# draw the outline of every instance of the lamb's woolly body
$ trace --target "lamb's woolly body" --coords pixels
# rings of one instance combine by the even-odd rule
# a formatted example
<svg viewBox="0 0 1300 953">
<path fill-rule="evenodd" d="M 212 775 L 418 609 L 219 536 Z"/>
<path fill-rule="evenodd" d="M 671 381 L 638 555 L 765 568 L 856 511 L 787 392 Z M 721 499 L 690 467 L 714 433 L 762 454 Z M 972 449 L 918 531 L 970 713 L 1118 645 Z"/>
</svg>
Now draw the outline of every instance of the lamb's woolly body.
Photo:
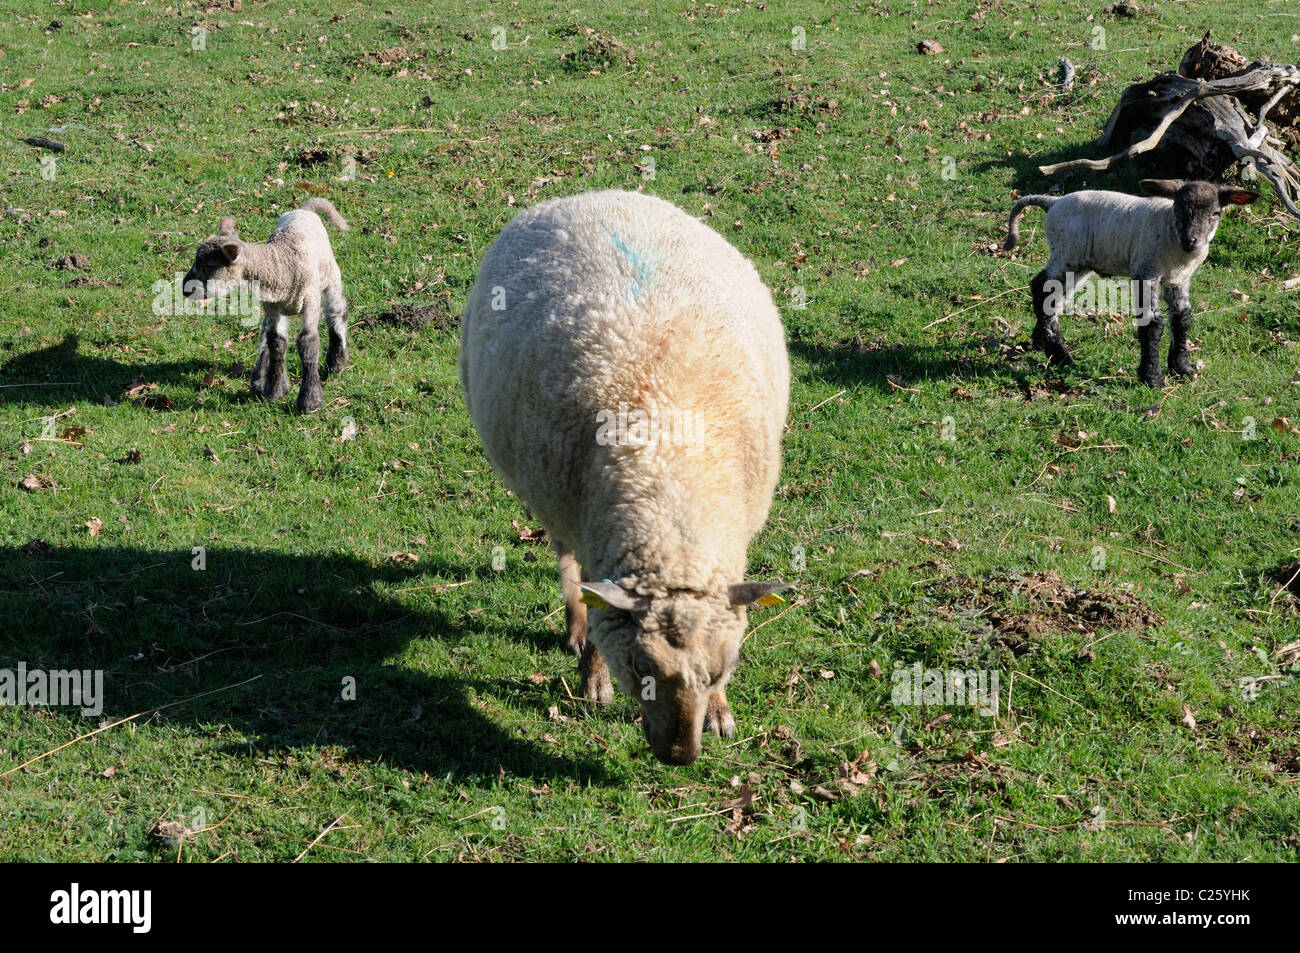
<svg viewBox="0 0 1300 953">
<path fill-rule="evenodd" d="M 301 315 L 302 327 L 297 343 L 303 371 L 297 407 L 306 412 L 322 407 L 321 377 L 342 371 L 349 361 L 346 344 L 347 305 L 340 271 L 327 233 L 317 211 L 344 232 L 349 225 L 326 198 L 310 198 L 300 208 L 283 213 L 266 243 L 244 242 L 236 234 L 234 218 L 222 218 L 218 235 L 209 237 L 198 248 L 194 264 L 183 282 L 187 293 L 209 298 L 225 287 L 243 283 L 254 285 L 264 313 L 257 362 L 250 376 L 250 387 L 256 395 L 275 400 L 287 393 L 289 384 L 284 364 L 290 315 Z M 319 319 L 324 315 L 331 336 L 324 373 L 319 372 Z"/>
<path fill-rule="evenodd" d="M 1158 351 L 1164 325 L 1157 298 L 1163 295 L 1169 314 L 1171 337 L 1168 364 L 1171 373 L 1191 377 L 1195 372 L 1186 347 L 1191 317 L 1189 280 L 1206 258 L 1225 206 L 1249 204 L 1259 198 L 1256 192 L 1200 181 L 1146 179 L 1139 184 L 1147 197 L 1088 189 L 1060 197 L 1033 195 L 1021 198 L 1012 207 L 1004 249 L 1010 252 L 1018 242 L 1018 220 L 1026 206 L 1035 205 L 1045 208 L 1044 229 L 1051 251 L 1048 263 L 1029 283 L 1036 319 L 1032 342 L 1057 366 L 1074 363 L 1061 336 L 1058 319 L 1074 290 L 1096 273 L 1109 277 L 1126 276 L 1132 279 L 1132 305 L 1141 348 L 1138 379 L 1152 388 L 1164 385 Z"/>
<path fill-rule="evenodd" d="M 789 371 L 780 316 L 753 266 L 723 238 L 666 201 L 612 190 L 543 202 L 514 218 L 488 252 L 469 300 L 463 330 L 461 372 L 468 405 L 489 457 L 504 479 L 555 536 L 572 547 L 589 578 L 636 579 L 638 591 L 656 594 L 678 589 L 706 593 L 743 578 L 747 545 L 765 521 L 779 471 L 780 441 L 788 406 Z M 598 445 L 597 414 L 621 408 L 657 408 L 664 419 L 686 411 L 696 424 L 693 442 L 662 441 L 645 446 Z M 504 292 L 505 310 L 493 311 L 492 298 Z"/>
<path fill-rule="evenodd" d="M 1184 251 L 1179 241 L 1175 225 L 1173 201 L 1169 198 L 1136 196 L 1110 191 L 1086 190 L 1058 197 L 1044 216 L 1043 229 L 1052 253 L 1047 268 L 1051 272 L 1070 270 L 1080 274 L 1089 271 L 1105 276 L 1140 276 L 1160 279 L 1167 284 L 1182 284 L 1188 280 L 1208 255 L 1208 243 L 1191 253 Z"/>
</svg>

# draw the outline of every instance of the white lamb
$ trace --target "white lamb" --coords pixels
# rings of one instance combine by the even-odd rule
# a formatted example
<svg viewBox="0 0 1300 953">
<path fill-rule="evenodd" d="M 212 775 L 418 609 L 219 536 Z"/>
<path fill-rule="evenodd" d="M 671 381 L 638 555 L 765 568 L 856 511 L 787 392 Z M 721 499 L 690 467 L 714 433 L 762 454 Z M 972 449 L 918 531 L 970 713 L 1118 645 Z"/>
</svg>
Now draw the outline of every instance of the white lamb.
<svg viewBox="0 0 1300 953">
<path fill-rule="evenodd" d="M 728 736 L 735 730 L 725 693 L 746 624 L 746 605 L 769 600 L 783 584 L 742 582 L 748 544 L 766 520 L 779 472 L 781 439 L 788 406 L 789 368 L 781 321 L 770 295 L 751 263 L 718 234 L 666 201 L 636 193 L 603 191 L 546 201 L 515 216 L 485 255 L 464 314 L 460 373 L 469 411 L 490 460 L 505 482 L 542 522 L 553 540 L 565 595 L 568 644 L 581 656 L 582 692 L 590 700 L 611 700 L 610 668 L 621 689 L 641 701 L 644 733 L 658 759 L 687 765 L 698 757 L 704 729 Z M 598 608 L 588 632 L 585 606 Z M 579 582 L 579 562 L 591 581 Z"/>
<path fill-rule="evenodd" d="M 1062 196 L 1032 195 L 1019 199 L 1012 208 L 1004 250 L 1011 251 L 1018 243 L 1018 219 L 1029 204 L 1046 209 L 1044 232 L 1052 252 L 1047 265 L 1030 282 L 1036 321 L 1032 342 L 1057 366 L 1074 363 L 1059 331 L 1058 317 L 1075 290 L 1094 274 L 1132 277 L 1135 321 L 1142 350 L 1138 378 L 1152 388 L 1164 385 L 1158 351 L 1164 325 L 1157 300 L 1161 290 L 1170 313 L 1171 335 L 1168 362 L 1170 373 L 1190 377 L 1194 372 L 1186 348 L 1191 316 L 1189 281 L 1206 257 L 1224 206 L 1250 204 L 1260 198 L 1256 192 L 1199 181 L 1144 179 L 1139 185 L 1149 198 L 1108 191 L 1086 190 Z"/>
<path fill-rule="evenodd" d="M 297 402 L 298 411 L 311 412 L 323 407 L 322 379 L 340 373 L 349 364 L 346 339 L 348 306 L 343 289 L 340 269 L 318 212 L 340 231 L 348 231 L 348 224 L 327 199 L 313 197 L 299 208 L 282 214 L 267 243 L 245 242 L 237 235 L 233 217 L 221 218 L 218 234 L 199 244 L 194 263 L 182 282 L 185 295 L 193 300 L 211 299 L 242 283 L 253 286 L 264 312 L 257 362 L 250 376 L 250 391 L 269 400 L 279 399 L 291 389 L 285 365 L 289 315 L 301 314 L 302 325 L 297 341 L 302 373 Z M 330 335 L 325 367 L 319 368 L 319 322 L 323 313 Z"/>
</svg>

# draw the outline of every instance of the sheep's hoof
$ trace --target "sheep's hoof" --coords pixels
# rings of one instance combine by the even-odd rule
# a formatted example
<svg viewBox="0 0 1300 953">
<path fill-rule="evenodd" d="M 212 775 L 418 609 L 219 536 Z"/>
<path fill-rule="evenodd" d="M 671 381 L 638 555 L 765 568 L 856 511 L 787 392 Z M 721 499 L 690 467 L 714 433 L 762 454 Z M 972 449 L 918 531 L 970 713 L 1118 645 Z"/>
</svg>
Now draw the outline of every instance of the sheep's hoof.
<svg viewBox="0 0 1300 953">
<path fill-rule="evenodd" d="M 716 694 L 709 699 L 702 730 L 707 733 L 712 732 L 723 738 L 732 738 L 735 733 L 735 722 L 724 695 Z"/>
<path fill-rule="evenodd" d="M 1048 360 L 1050 366 L 1057 367 L 1066 367 L 1075 364 L 1074 360 L 1070 353 L 1062 346 L 1058 346 L 1058 348 L 1048 353 Z"/>
<path fill-rule="evenodd" d="M 1170 375 L 1190 379 L 1195 377 L 1195 370 L 1190 361 L 1186 356 L 1178 360 L 1171 361 L 1169 365 L 1169 371 Z"/>
<path fill-rule="evenodd" d="M 582 673 L 580 689 L 582 696 L 589 701 L 602 704 L 607 704 L 613 701 L 614 694 L 610 674 L 607 667 L 602 663 L 597 667 L 593 666 L 589 670 Z"/>
<path fill-rule="evenodd" d="M 323 406 L 323 394 L 319 382 L 314 387 L 304 388 L 300 390 L 297 400 L 297 408 L 299 412 L 308 413 L 320 410 Z"/>
</svg>

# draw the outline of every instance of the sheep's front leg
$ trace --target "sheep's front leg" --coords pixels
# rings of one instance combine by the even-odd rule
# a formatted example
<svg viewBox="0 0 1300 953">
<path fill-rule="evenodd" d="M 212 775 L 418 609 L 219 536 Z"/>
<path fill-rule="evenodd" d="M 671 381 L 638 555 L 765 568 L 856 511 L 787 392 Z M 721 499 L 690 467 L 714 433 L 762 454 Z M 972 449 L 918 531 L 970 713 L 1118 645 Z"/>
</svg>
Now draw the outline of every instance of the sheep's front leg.
<svg viewBox="0 0 1300 953">
<path fill-rule="evenodd" d="M 1170 374 L 1189 378 L 1194 376 L 1195 372 L 1187 350 L 1187 341 L 1192 313 L 1188 285 L 1186 283 L 1179 285 L 1169 285 L 1164 288 L 1164 298 L 1168 312 L 1171 337 L 1168 354 L 1168 370 Z"/>
<path fill-rule="evenodd" d="M 1058 316 L 1064 308 L 1066 295 L 1064 277 L 1061 272 L 1044 269 L 1031 280 L 1031 292 L 1036 320 L 1031 340 L 1035 347 L 1047 354 L 1050 364 L 1057 366 L 1067 366 L 1073 363 L 1073 359 L 1065 345 L 1059 329 Z"/>
<path fill-rule="evenodd" d="M 569 649 L 579 656 L 580 691 L 587 700 L 605 703 L 611 702 L 613 698 L 612 683 L 608 668 L 595 644 L 587 640 L 587 606 L 581 602 L 582 593 L 578 586 L 580 578 L 580 568 L 572 551 L 558 541 L 553 544 L 557 555 L 557 565 L 561 579 L 565 601 L 567 642 Z"/>
<path fill-rule="evenodd" d="M 568 648 L 577 656 L 581 656 L 586 643 L 587 607 L 581 600 L 582 593 L 578 586 L 580 579 L 580 568 L 572 551 L 558 541 L 554 546 L 557 556 L 557 566 L 561 581 L 565 604 L 565 614 L 567 641 Z"/>
<path fill-rule="evenodd" d="M 725 693 L 725 689 L 720 689 L 710 697 L 706 711 L 703 727 L 704 732 L 712 732 L 724 738 L 732 738 L 735 733 L 735 723 Z"/>
<path fill-rule="evenodd" d="M 297 348 L 301 364 L 301 381 L 297 401 L 298 412 L 313 412 L 321 409 L 323 405 L 323 396 L 319 372 L 319 322 L 321 311 L 320 301 L 308 301 L 302 313 L 302 326 L 297 339 Z"/>
<path fill-rule="evenodd" d="M 1141 357 L 1138 372 L 1139 381 L 1157 390 L 1165 384 L 1160 360 L 1160 343 L 1164 328 L 1164 320 L 1159 307 L 1159 279 L 1134 278 L 1134 307 L 1141 350 Z"/>
<path fill-rule="evenodd" d="M 250 390 L 255 395 L 270 400 L 276 400 L 284 396 L 289 390 L 289 383 L 285 367 L 285 357 L 287 349 L 287 317 L 278 306 L 263 303 L 264 313 L 257 361 L 250 377 Z"/>
</svg>

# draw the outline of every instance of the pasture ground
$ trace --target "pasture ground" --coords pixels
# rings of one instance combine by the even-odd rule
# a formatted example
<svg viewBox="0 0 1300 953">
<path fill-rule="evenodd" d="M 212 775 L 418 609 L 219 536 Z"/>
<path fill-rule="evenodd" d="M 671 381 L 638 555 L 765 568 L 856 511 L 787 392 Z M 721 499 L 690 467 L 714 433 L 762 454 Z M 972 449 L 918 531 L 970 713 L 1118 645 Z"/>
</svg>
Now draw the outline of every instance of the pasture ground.
<svg viewBox="0 0 1300 953">
<path fill-rule="evenodd" d="M 1297 226 L 1272 197 L 1227 218 L 1193 288 L 1200 377 L 1156 392 L 1134 384 L 1138 347 L 1122 315 L 1079 315 L 1063 326 L 1080 364 L 1057 377 L 1029 350 L 1028 279 L 1045 258 L 1040 212 L 1031 209 L 1017 257 L 993 256 L 1014 191 L 1046 191 L 1039 163 L 1086 154 L 1124 85 L 1170 67 L 1206 29 L 1252 56 L 1300 60 L 1300 14 L 1284 0 L 1155 2 L 1134 18 L 1105 13 L 1106 2 L 657 3 L 636 9 L 572 3 L 88 2 L 15 1 L 0 28 L 0 112 L 6 115 L 0 253 L 0 667 L 104 669 L 108 701 L 97 719 L 54 708 L 0 707 L 0 858 L 128 861 L 440 859 L 1295 861 L 1300 855 L 1296 597 L 1281 588 L 1300 547 L 1300 298 L 1280 284 L 1298 271 Z M 523 508 L 488 470 L 458 393 L 456 321 L 484 249 L 515 211 L 543 198 L 596 187 L 645 188 L 704 218 L 755 261 L 786 319 L 795 376 L 784 472 L 769 524 L 751 550 L 751 577 L 797 580 L 797 598 L 754 617 L 730 693 L 739 733 L 684 770 L 653 761 L 627 698 L 600 709 L 576 701 L 552 561 Z M 196 244 L 228 213 L 252 239 L 312 193 L 329 196 L 354 226 L 334 241 L 353 305 L 352 368 L 325 386 L 326 409 L 310 417 L 248 399 L 244 378 L 256 341 L 238 316 L 156 313 L 154 283 L 186 271 Z M 892 703 L 892 673 L 915 665 L 998 672 L 1000 713 Z M 1064 179 L 1064 186 L 1133 189 L 1144 168 Z M 20 768 L 21 764 L 112 721 L 167 705 Z M 52 169 L 24 136 L 65 140 Z M 1060 54 L 1079 68 L 1074 91 L 1055 89 Z"/>
</svg>

